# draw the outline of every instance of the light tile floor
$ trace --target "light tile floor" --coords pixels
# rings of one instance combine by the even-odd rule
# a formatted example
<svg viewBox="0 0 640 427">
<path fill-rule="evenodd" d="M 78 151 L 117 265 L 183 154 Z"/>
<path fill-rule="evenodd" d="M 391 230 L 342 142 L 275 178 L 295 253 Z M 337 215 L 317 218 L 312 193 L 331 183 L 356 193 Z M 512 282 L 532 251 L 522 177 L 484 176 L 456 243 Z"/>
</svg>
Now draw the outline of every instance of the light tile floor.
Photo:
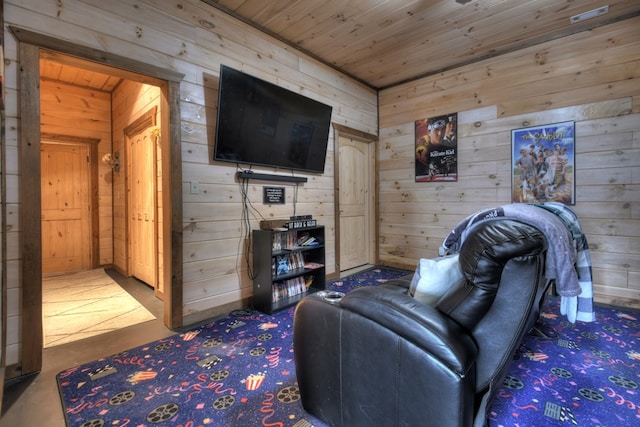
<svg viewBox="0 0 640 427">
<path fill-rule="evenodd" d="M 44 347 L 46 348 L 90 337 L 155 319 L 149 311 L 113 280 L 101 267 L 100 269 L 61 274 L 51 274 L 43 278 L 43 307 Z"/>
</svg>

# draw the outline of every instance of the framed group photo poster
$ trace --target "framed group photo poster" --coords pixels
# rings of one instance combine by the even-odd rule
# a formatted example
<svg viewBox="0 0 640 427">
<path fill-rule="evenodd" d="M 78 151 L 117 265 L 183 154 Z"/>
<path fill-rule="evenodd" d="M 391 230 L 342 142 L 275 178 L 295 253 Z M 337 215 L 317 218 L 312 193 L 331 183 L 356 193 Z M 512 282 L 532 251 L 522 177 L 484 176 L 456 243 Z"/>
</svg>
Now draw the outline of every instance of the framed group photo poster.
<svg viewBox="0 0 640 427">
<path fill-rule="evenodd" d="M 415 121 L 415 182 L 439 181 L 457 181 L 457 113 L 444 115 Z"/>
<path fill-rule="evenodd" d="M 553 201 L 571 205 L 575 204 L 575 125 L 573 121 L 565 122 L 512 130 L 512 203 L 541 203 Z"/>
</svg>

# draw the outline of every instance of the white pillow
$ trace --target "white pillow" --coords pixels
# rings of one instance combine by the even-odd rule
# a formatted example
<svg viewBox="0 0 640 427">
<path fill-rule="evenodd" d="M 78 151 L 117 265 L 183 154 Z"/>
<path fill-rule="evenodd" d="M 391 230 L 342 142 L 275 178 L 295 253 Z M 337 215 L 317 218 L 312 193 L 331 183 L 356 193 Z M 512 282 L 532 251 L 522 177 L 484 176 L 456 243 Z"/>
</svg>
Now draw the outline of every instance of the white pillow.
<svg viewBox="0 0 640 427">
<path fill-rule="evenodd" d="M 419 263 L 411 283 L 409 290 L 409 294 L 425 304 L 431 305 L 435 305 L 443 295 L 444 295 L 453 287 L 459 286 L 462 282 L 463 276 L 459 266 L 459 255 L 456 254 L 432 259 L 420 259 Z"/>
</svg>

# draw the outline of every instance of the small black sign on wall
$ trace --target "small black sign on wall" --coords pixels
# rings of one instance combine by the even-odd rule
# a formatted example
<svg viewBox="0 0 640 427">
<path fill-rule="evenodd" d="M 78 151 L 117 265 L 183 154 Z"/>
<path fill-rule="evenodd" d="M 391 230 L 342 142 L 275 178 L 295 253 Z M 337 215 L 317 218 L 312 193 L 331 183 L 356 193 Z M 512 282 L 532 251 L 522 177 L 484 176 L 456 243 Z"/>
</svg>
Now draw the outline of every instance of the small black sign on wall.
<svg viewBox="0 0 640 427">
<path fill-rule="evenodd" d="M 263 187 L 263 204 L 285 204 L 285 187 Z"/>
</svg>

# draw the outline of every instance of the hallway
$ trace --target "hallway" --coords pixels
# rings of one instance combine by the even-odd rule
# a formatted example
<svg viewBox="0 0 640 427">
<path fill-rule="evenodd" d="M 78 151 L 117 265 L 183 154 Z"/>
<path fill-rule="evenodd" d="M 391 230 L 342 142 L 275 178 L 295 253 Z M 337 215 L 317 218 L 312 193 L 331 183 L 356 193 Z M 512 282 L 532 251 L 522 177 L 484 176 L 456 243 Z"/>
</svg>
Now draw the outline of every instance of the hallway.
<svg viewBox="0 0 640 427">
<path fill-rule="evenodd" d="M 101 334 L 154 319 L 153 315 L 121 286 L 116 283 L 103 268 L 64 273 L 47 274 L 43 278 L 43 308 L 44 348 L 51 347 Z M 111 274 L 118 274 L 111 270 Z"/>
</svg>

